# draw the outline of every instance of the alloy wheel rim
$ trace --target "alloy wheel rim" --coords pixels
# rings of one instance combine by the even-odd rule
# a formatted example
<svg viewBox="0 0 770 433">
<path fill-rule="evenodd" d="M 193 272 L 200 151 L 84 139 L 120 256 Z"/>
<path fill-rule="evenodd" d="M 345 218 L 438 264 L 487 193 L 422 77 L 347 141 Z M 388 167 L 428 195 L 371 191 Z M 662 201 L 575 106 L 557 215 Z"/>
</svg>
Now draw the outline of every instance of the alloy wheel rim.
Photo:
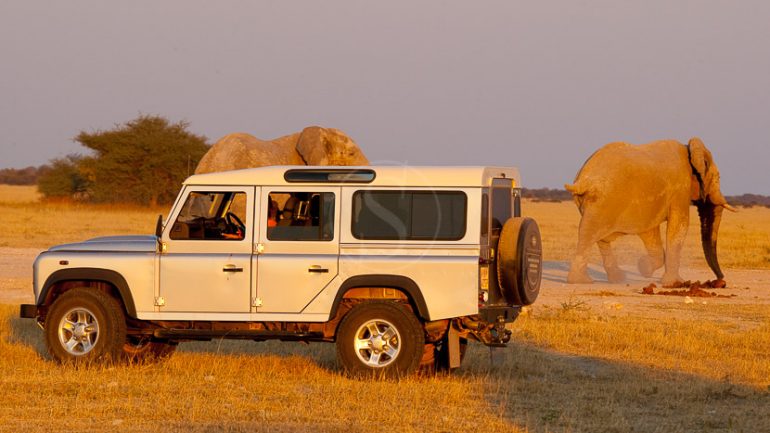
<svg viewBox="0 0 770 433">
<path fill-rule="evenodd" d="M 82 356 L 90 352 L 95 346 L 99 338 L 99 324 L 94 314 L 89 310 L 83 307 L 77 307 L 70 310 L 62 316 L 58 329 L 58 335 L 60 343 L 66 352 L 75 356 Z"/>
<path fill-rule="evenodd" d="M 354 339 L 354 345 L 356 354 L 361 361 L 367 366 L 373 368 L 380 368 L 388 366 L 398 357 L 401 346 L 401 339 L 397 328 L 387 321 L 379 319 L 374 319 L 366 322 L 360 326 L 356 332 Z"/>
</svg>

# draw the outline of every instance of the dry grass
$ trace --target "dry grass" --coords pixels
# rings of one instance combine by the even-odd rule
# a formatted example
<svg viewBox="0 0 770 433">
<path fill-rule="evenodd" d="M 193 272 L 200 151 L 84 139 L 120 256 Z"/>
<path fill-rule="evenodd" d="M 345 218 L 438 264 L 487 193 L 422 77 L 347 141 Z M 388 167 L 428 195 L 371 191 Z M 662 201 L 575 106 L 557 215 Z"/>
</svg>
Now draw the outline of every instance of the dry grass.
<svg viewBox="0 0 770 433">
<path fill-rule="evenodd" d="M 5 192 L 10 199 L 0 199 L 0 225 L 3 229 L 3 234 L 0 238 L 0 247 L 16 247 L 45 248 L 57 244 L 80 241 L 97 236 L 132 234 L 153 234 L 158 214 L 168 212 L 167 208 L 152 209 L 126 205 L 96 205 L 55 202 L 39 202 L 35 187 L 0 185 L 0 193 Z"/>
<path fill-rule="evenodd" d="M 720 230 L 718 250 L 721 268 L 759 269 L 770 269 L 770 209 L 761 206 L 753 208 L 742 208 L 736 213 L 724 212 Z M 552 203 L 525 201 L 522 206 L 523 213 L 536 219 L 540 225 L 543 242 L 545 260 L 569 261 L 573 257 L 577 241 L 577 232 L 580 219 L 580 215 L 573 202 Z M 682 265 L 688 267 L 707 268 L 700 242 L 700 228 L 696 209 L 691 207 L 690 227 L 682 255 Z M 641 240 L 635 236 L 626 236 L 614 241 L 613 246 L 621 264 L 635 268 L 639 256 L 645 253 Z M 601 264 L 601 256 L 595 246 L 589 259 L 593 263 Z M 665 224 L 662 231 L 665 240 Z"/>
<path fill-rule="evenodd" d="M 0 204 L 36 202 L 40 200 L 41 196 L 37 189 L 37 186 L 21 186 L 0 184 Z"/>
<path fill-rule="evenodd" d="M 155 364 L 109 367 L 76 368 L 54 364 L 43 353 L 40 330 L 30 321 L 15 318 L 16 308 L 0 305 L 0 372 L 0 431 L 66 431 L 77 425 L 80 432 L 145 431 L 370 431 L 388 427 L 396 431 L 465 431 L 610 432 L 769 431 L 770 421 L 766 416 L 770 370 L 770 311 L 764 311 L 764 325 L 749 333 L 709 324 L 672 320 L 654 323 L 634 318 L 592 318 L 590 312 L 561 312 L 530 315 L 514 324 L 514 343 L 502 351 L 500 365 L 489 369 L 488 349 L 473 343 L 461 371 L 452 376 L 414 378 L 399 382 L 357 381 L 341 376 L 334 362 L 334 346 L 325 344 L 227 342 L 185 343 L 169 360 Z"/>
</svg>

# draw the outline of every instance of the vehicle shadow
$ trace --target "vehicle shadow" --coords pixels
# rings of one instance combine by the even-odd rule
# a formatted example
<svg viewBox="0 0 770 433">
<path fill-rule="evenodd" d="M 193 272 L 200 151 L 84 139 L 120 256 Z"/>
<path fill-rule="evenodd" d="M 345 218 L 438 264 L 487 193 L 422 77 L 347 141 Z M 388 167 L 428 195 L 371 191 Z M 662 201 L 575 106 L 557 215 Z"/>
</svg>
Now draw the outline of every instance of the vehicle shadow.
<svg viewBox="0 0 770 433">
<path fill-rule="evenodd" d="M 237 340 L 215 339 L 211 341 L 186 342 L 179 345 L 178 351 L 183 352 L 201 354 L 210 354 L 233 355 L 239 356 L 248 355 L 288 358 L 296 357 L 305 358 L 319 367 L 332 372 L 339 371 L 336 361 L 336 346 L 332 343 L 320 343 L 316 342 L 310 343 L 286 342 L 275 340 L 258 342 L 247 340 Z"/>
<path fill-rule="evenodd" d="M 514 426 L 534 432 L 559 431 L 582 432 L 675 432 L 770 431 L 770 418 L 766 416 L 770 401 L 770 391 L 732 382 L 728 378 L 719 381 L 692 374 L 674 371 L 666 371 L 640 365 L 561 353 L 526 343 L 512 343 L 495 356 L 498 362 L 491 367 L 489 349 L 474 344 L 463 367 L 456 375 L 461 378 L 474 379 L 483 378 L 485 395 L 488 406 Z"/>
<path fill-rule="evenodd" d="M 47 351 L 44 344 L 42 331 L 34 320 L 30 319 L 22 319 L 16 314 L 8 318 L 8 333 L 7 342 L 11 344 L 18 344 L 29 348 L 35 351 L 40 358 L 49 359 Z"/>
</svg>

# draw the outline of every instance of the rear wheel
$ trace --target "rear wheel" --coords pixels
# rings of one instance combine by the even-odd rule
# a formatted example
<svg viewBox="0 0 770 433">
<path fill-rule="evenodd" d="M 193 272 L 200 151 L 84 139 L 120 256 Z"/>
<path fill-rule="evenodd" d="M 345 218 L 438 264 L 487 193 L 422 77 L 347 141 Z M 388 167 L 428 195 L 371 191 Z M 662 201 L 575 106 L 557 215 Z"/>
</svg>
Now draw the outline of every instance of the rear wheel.
<svg viewBox="0 0 770 433">
<path fill-rule="evenodd" d="M 66 292 L 56 299 L 46 317 L 44 328 L 45 342 L 51 357 L 60 362 L 84 363 L 94 361 L 116 361 L 120 357 L 126 334 L 124 314 L 121 307 L 115 299 L 100 291 L 84 288 L 77 288 Z"/>
<path fill-rule="evenodd" d="M 422 358 L 424 342 L 424 332 L 421 324 L 411 311 L 397 303 L 385 301 L 370 301 L 356 305 L 341 321 L 337 335 L 337 356 L 344 369 L 353 376 L 379 376 L 389 378 L 403 377 L 416 371 Z"/>
</svg>

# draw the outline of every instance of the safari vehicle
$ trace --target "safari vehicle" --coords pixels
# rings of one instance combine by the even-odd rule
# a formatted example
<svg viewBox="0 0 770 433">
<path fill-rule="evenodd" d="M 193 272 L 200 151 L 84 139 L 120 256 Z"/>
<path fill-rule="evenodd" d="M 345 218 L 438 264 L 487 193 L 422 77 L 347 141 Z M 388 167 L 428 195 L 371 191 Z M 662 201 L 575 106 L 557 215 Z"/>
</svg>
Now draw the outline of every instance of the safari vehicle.
<svg viewBox="0 0 770 433">
<path fill-rule="evenodd" d="M 21 305 L 20 317 L 35 318 L 43 329 L 49 354 L 60 362 L 152 358 L 169 355 L 180 341 L 223 339 L 274 340 L 336 343 L 338 358 L 345 370 L 355 375 L 402 376 L 423 368 L 448 370 L 459 366 L 469 339 L 491 346 L 504 346 L 511 337 L 505 325 L 515 320 L 523 306 L 533 303 L 539 294 L 542 261 L 540 232 L 534 219 L 521 217 L 519 173 L 512 167 L 279 167 L 275 166 L 191 176 L 186 180 L 165 224 L 159 217 L 155 235 L 102 237 L 83 242 L 56 246 L 40 254 L 34 263 L 35 304 Z"/>
</svg>

